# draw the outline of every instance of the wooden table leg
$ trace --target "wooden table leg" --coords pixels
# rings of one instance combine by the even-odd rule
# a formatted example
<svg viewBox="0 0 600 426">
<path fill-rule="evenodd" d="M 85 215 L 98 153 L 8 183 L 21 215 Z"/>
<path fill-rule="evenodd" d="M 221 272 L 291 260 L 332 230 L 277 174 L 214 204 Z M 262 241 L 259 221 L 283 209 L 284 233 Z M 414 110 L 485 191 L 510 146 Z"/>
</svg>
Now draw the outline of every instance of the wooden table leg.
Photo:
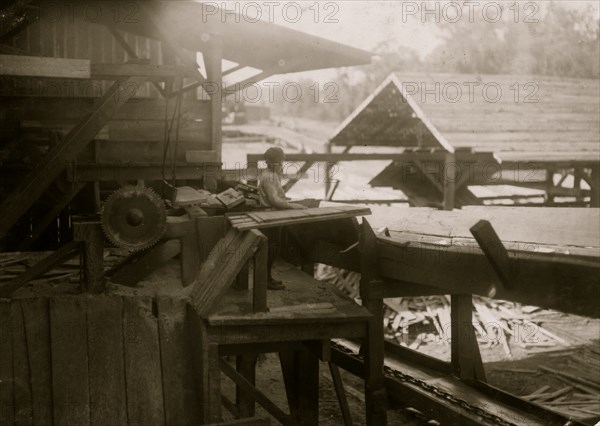
<svg viewBox="0 0 600 426">
<path fill-rule="evenodd" d="M 318 425 L 319 407 L 319 359 L 308 350 L 304 349 L 299 351 L 280 353 L 280 358 L 284 380 L 292 422 L 300 426 Z"/>
<path fill-rule="evenodd" d="M 251 384 L 255 385 L 255 375 L 256 371 L 255 369 L 258 356 L 255 354 L 247 354 L 245 355 L 240 355 L 236 356 L 236 367 L 238 372 L 248 380 Z M 255 401 L 247 396 L 241 389 L 240 386 L 236 386 L 236 402 L 241 418 L 250 417 L 255 416 Z"/>
</svg>

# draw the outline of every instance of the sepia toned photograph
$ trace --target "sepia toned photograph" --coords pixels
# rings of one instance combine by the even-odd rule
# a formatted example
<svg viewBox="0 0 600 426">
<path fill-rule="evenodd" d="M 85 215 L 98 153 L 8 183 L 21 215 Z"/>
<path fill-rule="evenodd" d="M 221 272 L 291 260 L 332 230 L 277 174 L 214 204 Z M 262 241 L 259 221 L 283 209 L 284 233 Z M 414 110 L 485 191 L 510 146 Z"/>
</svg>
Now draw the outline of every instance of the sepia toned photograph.
<svg viewBox="0 0 600 426">
<path fill-rule="evenodd" d="M 204 1 L 185 0 L 8 0 L 0 2 L 0 426 L 398 426 L 600 426 L 600 2 L 568 0 Z"/>
</svg>

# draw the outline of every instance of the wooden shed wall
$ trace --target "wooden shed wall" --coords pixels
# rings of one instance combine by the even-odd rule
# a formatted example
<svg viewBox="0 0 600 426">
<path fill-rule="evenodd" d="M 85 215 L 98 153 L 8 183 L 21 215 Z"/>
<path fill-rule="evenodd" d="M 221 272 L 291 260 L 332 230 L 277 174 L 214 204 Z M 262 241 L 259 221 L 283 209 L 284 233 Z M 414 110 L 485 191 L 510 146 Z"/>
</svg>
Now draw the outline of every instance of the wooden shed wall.
<svg viewBox="0 0 600 426">
<path fill-rule="evenodd" d="M 0 130 L 3 142 L 14 141 L 33 141 L 39 145 L 41 141 L 50 139 L 49 132 L 56 131 L 64 135 L 92 108 L 93 100 L 103 95 L 113 82 L 109 81 L 68 79 L 40 79 L 1 76 L 0 81 L 0 94 L 2 101 L 0 108 Z M 174 116 L 176 99 L 172 98 L 168 103 L 150 82 L 135 87 L 136 94 L 99 133 L 95 138 L 102 140 L 96 151 L 90 147 L 77 161 L 84 162 L 127 163 L 162 162 L 166 120 L 171 121 Z M 105 26 L 65 17 L 58 20 L 42 19 L 26 27 L 9 40 L 8 45 L 14 49 L 12 53 L 21 55 L 66 58 L 88 59 L 93 63 L 119 64 L 131 59 Z M 211 110 L 209 100 L 198 100 L 195 91 L 185 94 L 181 110 L 178 135 L 179 141 L 174 159 L 179 162 L 185 162 L 187 150 L 208 150 L 212 148 L 210 125 Z M 123 36 L 139 58 L 149 59 L 152 64 L 162 64 L 164 60 L 161 43 L 156 40 L 123 32 Z M 22 154 L 13 150 L 3 157 L 18 159 Z M 189 57 L 195 59 L 195 52 L 188 51 Z M 170 140 L 175 141 L 175 125 Z M 35 163 L 36 158 L 28 158 L 29 164 Z M 184 79 L 185 85 L 192 80 Z"/>
<path fill-rule="evenodd" d="M 92 296 L 52 297 L 0 301 L 0 424 L 73 425 L 173 425 L 200 424 L 200 398 L 195 385 L 185 303 L 180 299 L 164 297 L 154 301 L 145 297 Z"/>
</svg>

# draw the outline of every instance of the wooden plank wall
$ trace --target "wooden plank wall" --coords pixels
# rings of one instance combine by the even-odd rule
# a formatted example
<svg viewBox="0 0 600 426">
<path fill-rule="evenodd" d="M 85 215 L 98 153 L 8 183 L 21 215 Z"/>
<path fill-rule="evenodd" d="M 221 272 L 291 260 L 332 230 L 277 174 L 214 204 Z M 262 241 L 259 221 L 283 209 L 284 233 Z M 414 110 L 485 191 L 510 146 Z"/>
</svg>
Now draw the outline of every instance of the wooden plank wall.
<svg viewBox="0 0 600 426">
<path fill-rule="evenodd" d="M 65 134 L 91 109 L 92 101 L 106 92 L 113 82 L 82 79 L 42 79 L 0 76 L 0 95 L 2 99 L 0 110 L 0 138 L 5 142 L 10 140 L 39 142 L 47 139 L 50 131 Z M 164 145 L 165 116 L 170 122 L 174 116 L 176 98 L 170 99 L 166 113 L 166 101 L 150 82 L 131 89 L 136 91 L 135 97 L 123 106 L 119 112 L 96 136 L 102 141 L 95 151 L 91 146 L 79 157 L 78 162 L 126 163 L 131 162 L 161 162 Z M 102 25 L 86 22 L 79 16 L 68 16 L 68 7 L 56 4 L 49 9 L 53 12 L 52 18 L 40 19 L 9 39 L 6 45 L 15 50 L 10 54 L 77 59 L 88 59 L 93 63 L 119 64 L 131 59 L 109 31 Z M 192 90 L 184 94 L 180 115 L 179 140 L 175 161 L 185 162 L 185 152 L 189 150 L 211 150 L 210 118 L 211 114 L 209 99 L 198 100 L 197 93 Z M 124 38 L 140 58 L 149 59 L 152 64 L 163 64 L 165 60 L 160 41 L 122 32 Z M 195 60 L 196 52 L 186 51 L 186 55 Z M 13 154 L 16 160 L 25 157 L 21 152 Z M 174 125 L 171 139 L 174 145 L 175 131 Z M 191 83 L 193 79 L 184 79 L 184 85 Z M 53 17 L 62 11 L 61 20 Z M 116 5 L 110 4 L 102 8 L 112 8 Z M 176 62 L 181 65 L 181 59 L 175 58 Z"/>
<path fill-rule="evenodd" d="M 163 297 L 156 300 L 146 297 L 92 296 L 64 296 L 51 298 L 37 298 L 0 301 L 0 424 L 49 425 L 146 425 L 184 425 L 199 424 L 201 419 L 199 395 L 194 380 L 191 346 L 185 302 L 181 299 Z"/>
</svg>

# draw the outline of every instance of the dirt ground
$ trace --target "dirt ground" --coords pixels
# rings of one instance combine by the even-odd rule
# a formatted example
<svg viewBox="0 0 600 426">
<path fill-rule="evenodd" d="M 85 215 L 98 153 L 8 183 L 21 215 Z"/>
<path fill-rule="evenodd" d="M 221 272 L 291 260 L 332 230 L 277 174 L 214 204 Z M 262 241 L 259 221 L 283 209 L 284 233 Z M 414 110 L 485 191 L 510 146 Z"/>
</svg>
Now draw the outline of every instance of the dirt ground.
<svg viewBox="0 0 600 426">
<path fill-rule="evenodd" d="M 256 386 L 281 408 L 287 412 L 287 400 L 278 358 L 276 354 L 267 354 L 260 357 L 257 365 Z M 319 426 L 338 426 L 343 424 L 342 416 L 329 371 L 326 363 L 320 363 L 319 420 Z M 354 425 L 362 425 L 366 423 L 362 380 L 340 369 L 345 387 L 347 399 Z M 388 411 L 388 425 L 400 425 L 415 426 L 428 425 L 427 421 L 421 420 L 409 412 L 402 410 Z M 222 375 L 222 392 L 231 399 L 235 401 L 235 386 L 226 376 Z M 269 416 L 266 411 L 257 405 L 256 414 L 260 416 Z M 235 418 L 224 409 L 224 420 L 232 420 Z M 275 419 L 271 418 L 272 425 L 279 424 Z"/>
</svg>

